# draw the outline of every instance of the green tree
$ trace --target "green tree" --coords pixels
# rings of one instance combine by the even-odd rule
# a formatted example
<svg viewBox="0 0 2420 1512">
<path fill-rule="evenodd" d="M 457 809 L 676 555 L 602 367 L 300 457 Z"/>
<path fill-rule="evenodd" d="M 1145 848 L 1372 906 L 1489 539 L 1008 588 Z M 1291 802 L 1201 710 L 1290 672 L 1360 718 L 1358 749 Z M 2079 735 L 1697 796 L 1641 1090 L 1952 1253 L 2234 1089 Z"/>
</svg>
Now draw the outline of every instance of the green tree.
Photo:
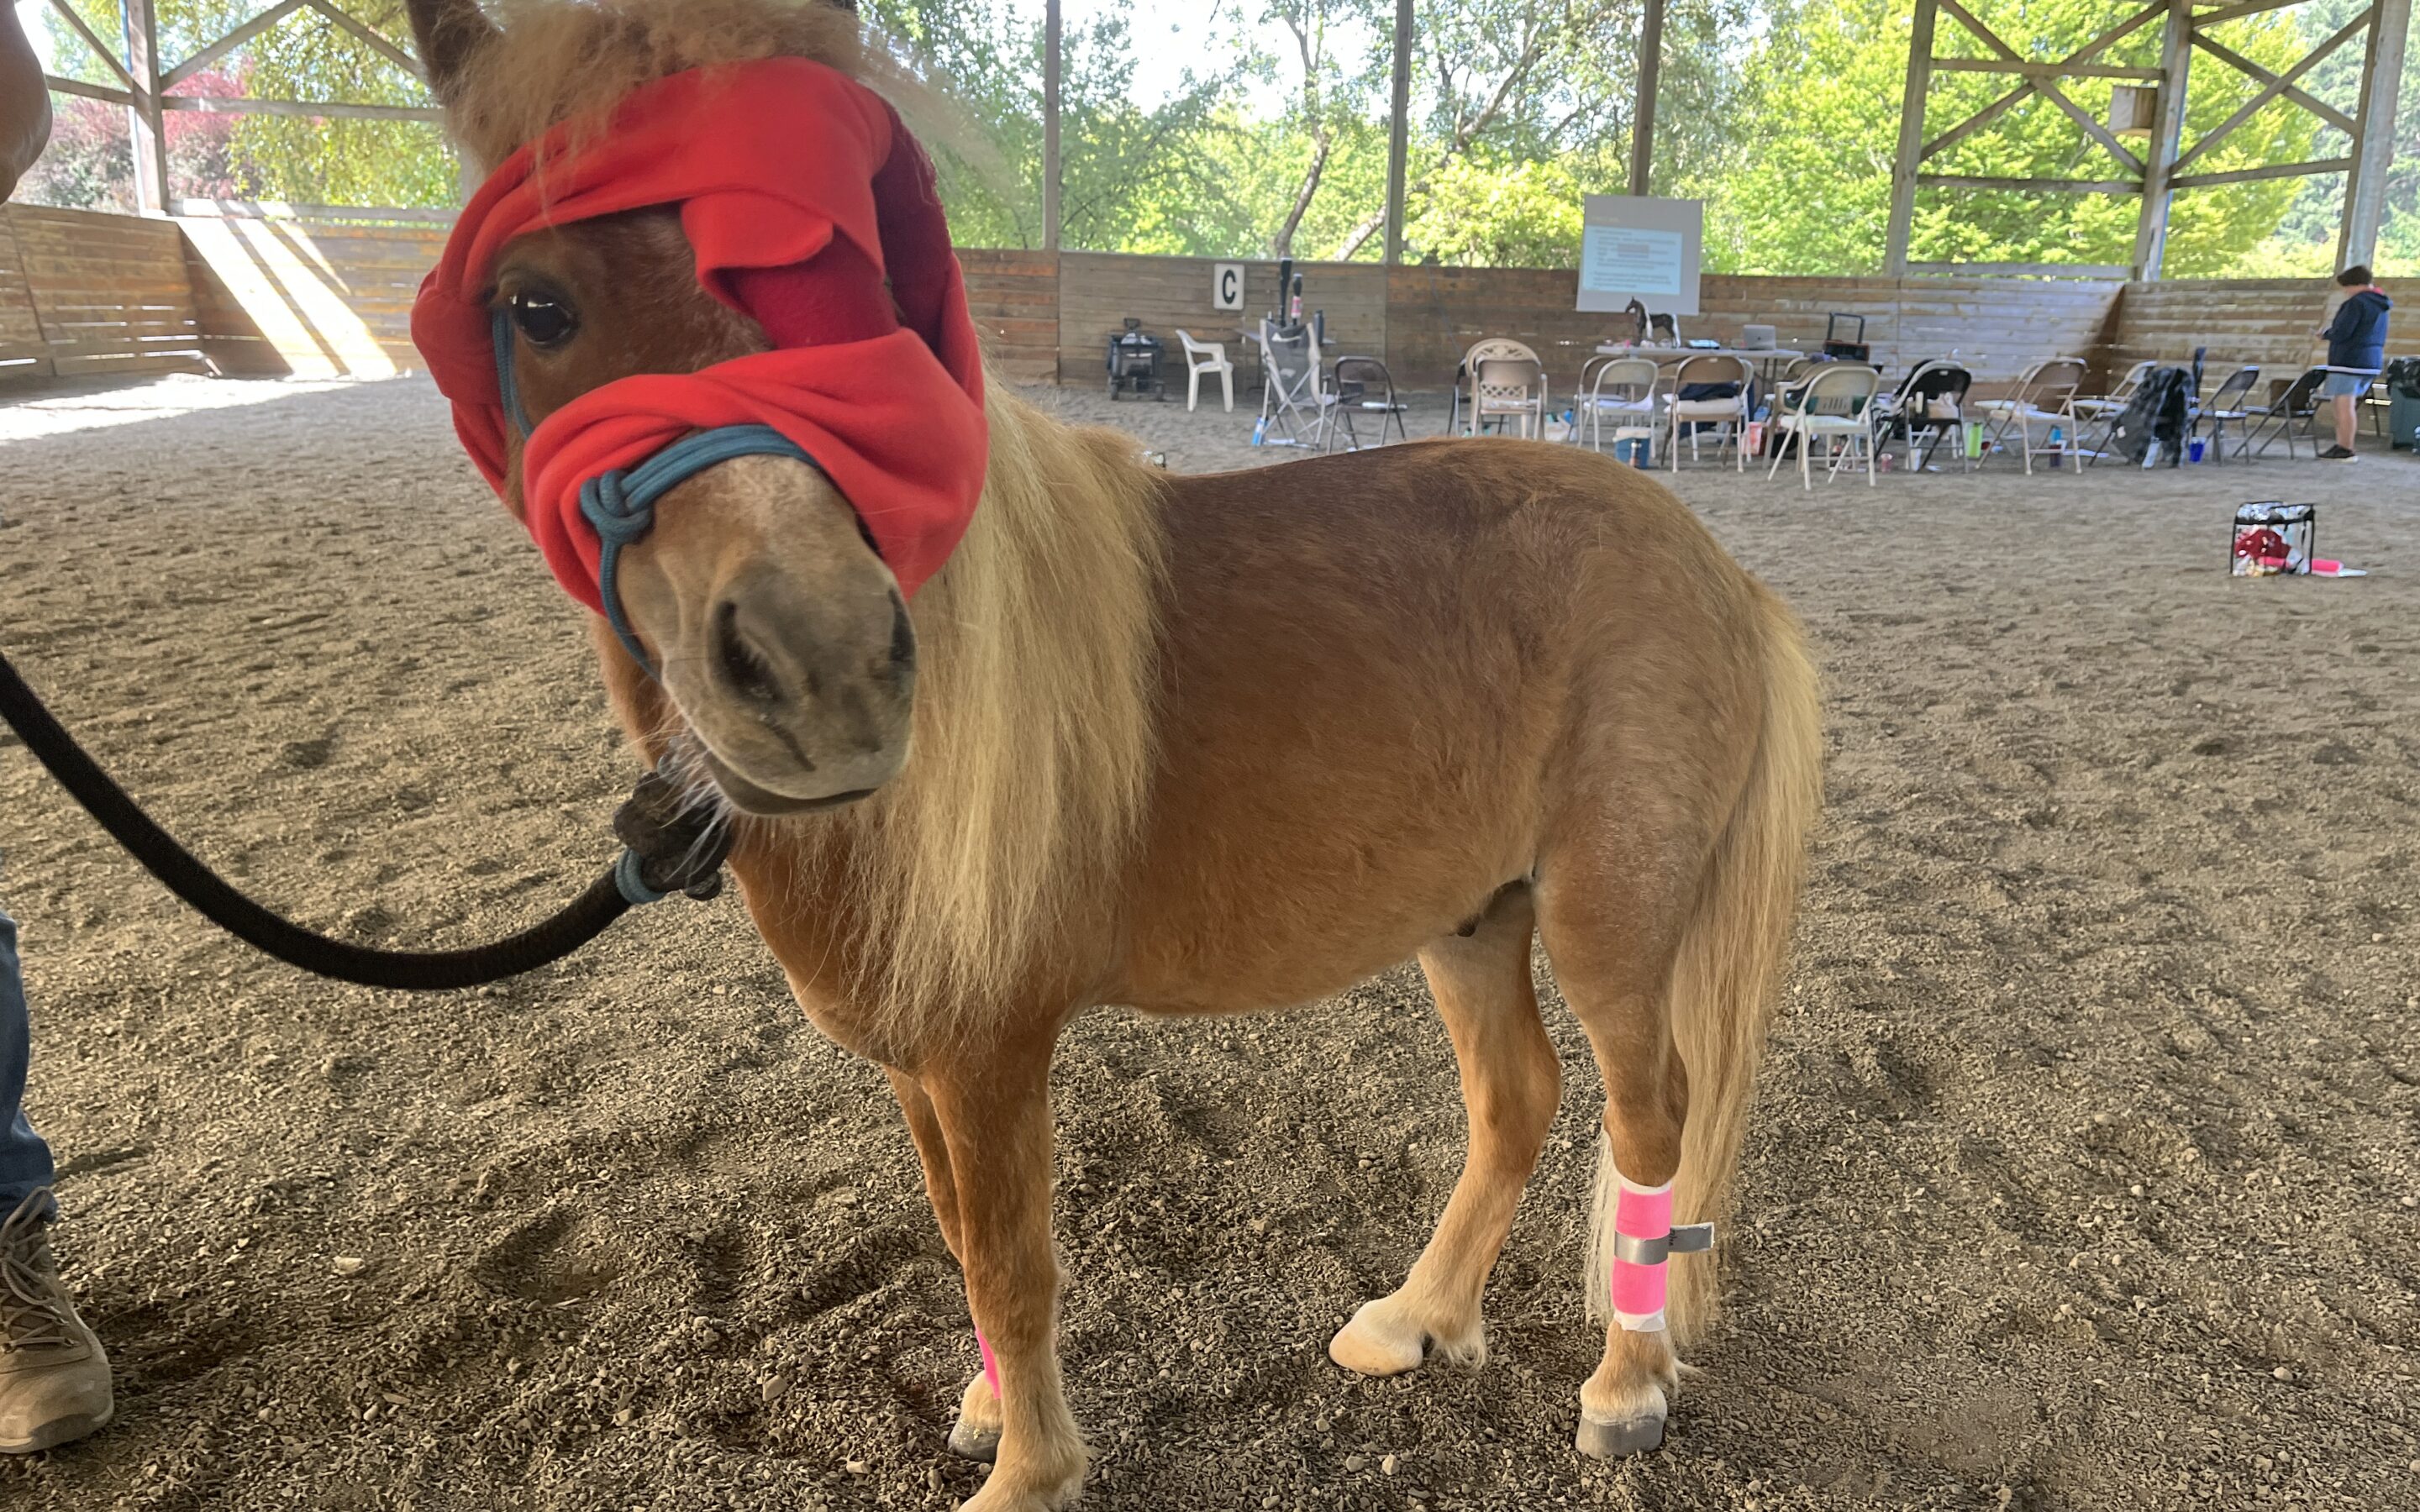
<svg viewBox="0 0 2420 1512">
<path fill-rule="evenodd" d="M 1864 273 L 1881 268 L 1887 226 L 1890 172 L 1913 18 L 1913 0 L 1788 0 L 1747 65 L 1745 130 L 1733 159 L 1698 176 L 1693 187 L 1709 200 L 1708 267 L 1737 272 Z M 2120 264 L 2130 261 L 2140 201 L 2128 195 L 1938 189 L 1920 191 L 1910 237 L 1916 261 Z M 1928 162 L 1928 170 L 1977 177 L 2122 178 L 2125 171 L 2056 106 L 2037 95 Z M 2176 277 L 2222 271 L 2268 236 L 2295 196 L 2292 180 L 2271 180 L 2180 193 L 2164 266 Z M 2113 20 L 2106 0 L 2006 0 L 1969 8 L 2025 57 L 2061 58 L 2097 37 Z M 2311 144 L 2310 116 L 2266 108 L 2194 165 L 2198 172 L 2300 160 Z M 2223 40 L 2254 61 L 2280 69 L 2302 54 L 2300 33 L 2291 16 L 2269 11 L 2225 23 Z M 1936 72 L 1927 109 L 1927 132 L 1937 135 L 2012 86 L 2007 76 Z M 2198 58 L 2186 104 L 2185 147 L 2218 126 L 2251 92 Z M 2154 66 L 2159 36 L 2148 26 L 2103 54 L 2102 62 Z M 2062 85 L 2082 110 L 2105 119 L 2110 82 L 2086 79 Z M 1935 44 L 1942 55 L 1985 55 L 1982 46 L 1944 14 Z"/>
</svg>

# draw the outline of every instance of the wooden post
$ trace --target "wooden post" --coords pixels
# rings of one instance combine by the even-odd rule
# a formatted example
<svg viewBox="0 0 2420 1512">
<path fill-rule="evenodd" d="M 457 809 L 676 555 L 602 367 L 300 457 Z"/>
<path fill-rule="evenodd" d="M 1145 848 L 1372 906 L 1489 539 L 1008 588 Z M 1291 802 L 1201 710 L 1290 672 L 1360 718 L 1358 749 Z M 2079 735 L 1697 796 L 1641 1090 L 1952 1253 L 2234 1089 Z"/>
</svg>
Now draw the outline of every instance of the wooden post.
<svg viewBox="0 0 2420 1512">
<path fill-rule="evenodd" d="M 1384 263 L 1390 268 L 1402 261 L 1406 214 L 1409 88 L 1413 27 L 1413 0 L 1397 0 L 1393 43 L 1388 168 L 1387 194 Z"/>
<path fill-rule="evenodd" d="M 153 0 L 120 0 L 127 69 L 135 85 L 135 100 L 129 107 L 132 151 L 138 212 L 150 217 L 166 214 L 169 190 L 164 142 L 162 74 Z"/>
<path fill-rule="evenodd" d="M 2160 279 L 2172 202 L 2174 171 L 2180 148 L 2189 81 L 2194 23 L 2190 0 L 2169 0 L 2162 54 L 2162 78 L 2147 158 L 2132 273 L 2136 282 Z"/>
<path fill-rule="evenodd" d="M 2412 0 L 2373 0 L 2365 65 L 2350 152 L 2353 165 L 2348 177 L 2337 263 L 2340 268 L 2371 262 L 2381 223 L 2393 153 L 2399 86 L 2405 57 Z"/>
<path fill-rule="evenodd" d="M 1062 244 L 1062 158 L 1061 136 L 1063 23 L 1061 0 L 1047 0 L 1044 73 L 1044 112 L 1045 119 L 1044 173 L 1042 189 L 1043 249 L 1057 252 Z"/>
<path fill-rule="evenodd" d="M 1915 197 L 1923 143 L 1925 106 L 1931 69 L 1937 0 L 1916 0 L 1898 142 L 1893 163 L 1891 199 L 1886 237 L 1885 271 L 1891 277 L 1903 277 L 1907 274 Z"/>
<path fill-rule="evenodd" d="M 1647 196 L 1651 190 L 1656 101 L 1660 72 L 1665 0 L 1645 0 L 1637 68 L 1637 75 L 1628 192 L 1633 196 Z"/>
</svg>

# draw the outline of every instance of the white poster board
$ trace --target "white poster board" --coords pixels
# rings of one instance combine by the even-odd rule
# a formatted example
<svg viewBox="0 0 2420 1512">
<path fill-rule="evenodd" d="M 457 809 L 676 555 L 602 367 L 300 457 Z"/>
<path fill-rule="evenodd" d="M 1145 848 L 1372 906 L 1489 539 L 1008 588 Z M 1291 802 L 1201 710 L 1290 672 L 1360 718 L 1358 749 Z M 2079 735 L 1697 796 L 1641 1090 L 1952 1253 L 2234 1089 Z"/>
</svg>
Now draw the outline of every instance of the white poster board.
<svg viewBox="0 0 2420 1512">
<path fill-rule="evenodd" d="M 1213 308 L 1224 311 L 1240 311 L 1244 304 L 1245 265 L 1239 262 L 1222 262 L 1214 265 L 1214 288 Z"/>
<path fill-rule="evenodd" d="M 1577 308 L 1581 311 L 1620 311 L 1637 299 L 1652 312 L 1693 316 L 1699 313 L 1699 281 L 1703 222 L 1703 201 L 1617 195 L 1587 195 L 1585 202 Z"/>
</svg>

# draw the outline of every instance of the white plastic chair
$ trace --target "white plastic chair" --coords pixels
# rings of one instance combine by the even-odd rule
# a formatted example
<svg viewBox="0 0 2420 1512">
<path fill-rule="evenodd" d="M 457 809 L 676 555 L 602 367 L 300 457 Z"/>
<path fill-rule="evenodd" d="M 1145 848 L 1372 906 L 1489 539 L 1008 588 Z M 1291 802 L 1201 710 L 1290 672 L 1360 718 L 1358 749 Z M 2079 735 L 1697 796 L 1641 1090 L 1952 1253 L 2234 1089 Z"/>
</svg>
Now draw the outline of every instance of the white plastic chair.
<svg viewBox="0 0 2420 1512">
<path fill-rule="evenodd" d="M 1584 418 L 1591 448 L 1601 452 L 1603 422 L 1611 419 L 1619 441 L 1622 429 L 1652 428 L 1661 369 L 1653 360 L 1646 358 L 1619 358 L 1600 362 L 1592 368 L 1590 379 L 1576 397 L 1574 432 L 1575 441 Z"/>
<path fill-rule="evenodd" d="M 1812 455 L 1819 441 L 1828 442 L 1827 480 L 1836 477 L 1841 466 L 1862 454 L 1869 487 L 1875 485 L 1876 399 L 1881 384 L 1880 371 L 1863 364 L 1838 363 L 1821 366 L 1792 396 L 1792 406 L 1774 416 L 1778 438 L 1796 437 L 1803 490 L 1811 490 Z M 1776 476 L 1784 447 L 1776 444 L 1767 481 Z"/>
<path fill-rule="evenodd" d="M 1698 356 L 1683 361 L 1673 378 L 1668 408 L 1669 469 L 1677 472 L 1683 426 L 1689 425 L 1688 439 L 1692 461 L 1697 460 L 1700 434 L 1696 426 L 1712 422 L 1721 427 L 1720 439 L 1729 440 L 1735 453 L 1735 471 L 1745 471 L 1745 430 L 1748 415 L 1748 395 L 1754 374 L 1744 359 L 1727 356 Z M 1738 392 L 1730 397 L 1684 400 L 1678 397 L 1683 388 L 1699 383 L 1736 383 Z"/>
<path fill-rule="evenodd" d="M 2080 358 L 2051 358 L 2034 364 L 2021 376 L 2015 394 L 2008 399 L 1987 401 L 1979 408 L 1994 424 L 1988 441 L 1994 447 L 2013 430 L 2019 438 L 2026 474 L 2031 474 L 2034 452 L 2053 450 L 2034 445 L 2033 433 L 2037 426 L 2063 430 L 2063 452 L 2052 451 L 2055 467 L 2067 452 L 2080 457 L 2083 451 L 2074 399 L 2086 376 L 2086 365 Z"/>
<path fill-rule="evenodd" d="M 1542 365 L 1534 358 L 1508 357 L 1480 358 L 1473 371 L 1473 426 L 1482 429 L 1489 419 L 1518 419 L 1524 440 L 1543 436 L 1547 382 Z"/>
<path fill-rule="evenodd" d="M 1466 351 L 1457 368 L 1447 434 L 1476 434 L 1477 420 L 1464 421 L 1462 412 L 1466 406 L 1474 408 L 1478 364 L 1484 360 L 1519 359 L 1535 363 L 1539 362 L 1535 352 L 1521 342 L 1506 338 L 1490 338 L 1479 342 Z"/>
<path fill-rule="evenodd" d="M 1175 332 L 1181 341 L 1187 362 L 1187 410 L 1192 411 L 1197 409 L 1200 381 L 1203 375 L 1215 373 L 1220 378 L 1227 412 L 1233 411 L 1233 365 L 1227 356 L 1223 344 L 1200 342 L 1179 328 Z"/>
</svg>

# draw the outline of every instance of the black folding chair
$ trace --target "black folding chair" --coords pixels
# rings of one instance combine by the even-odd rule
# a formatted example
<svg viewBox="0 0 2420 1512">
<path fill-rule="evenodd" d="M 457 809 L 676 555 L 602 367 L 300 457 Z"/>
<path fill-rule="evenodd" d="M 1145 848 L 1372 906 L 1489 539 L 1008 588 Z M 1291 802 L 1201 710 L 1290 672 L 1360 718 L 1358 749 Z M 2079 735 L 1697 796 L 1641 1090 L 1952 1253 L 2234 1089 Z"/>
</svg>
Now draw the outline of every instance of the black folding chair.
<svg viewBox="0 0 2420 1512">
<path fill-rule="evenodd" d="M 2213 461 L 2222 463 L 2226 460 L 2225 431 L 2227 423 L 2233 422 L 2239 429 L 2239 442 L 2250 420 L 2250 414 L 2242 406 L 2242 400 L 2258 378 L 2260 370 L 2257 365 L 2246 364 L 2228 375 L 2208 399 L 2200 403 L 2194 417 L 2195 434 L 2198 434 L 2201 424 L 2206 421 L 2211 425 L 2207 445 Z"/>
<path fill-rule="evenodd" d="M 2312 367 L 2294 379 L 2270 405 L 2244 405 L 2243 409 L 2254 419 L 2238 452 L 2239 458 L 2262 456 L 2270 445 L 2282 437 L 2288 444 L 2289 460 L 2295 458 L 2295 429 L 2299 423 L 2303 435 L 2311 440 L 2316 456 L 2318 442 L 2314 427 L 2319 409 L 2320 389 L 2330 370 L 2324 366 Z M 2259 440 L 2258 450 L 2252 450 L 2252 441 Z"/>
<path fill-rule="evenodd" d="M 1930 466 L 1943 440 L 1956 436 L 1964 419 L 1965 400 L 1974 379 L 1969 368 L 1946 360 L 1929 360 L 1915 366 L 1884 404 L 1885 441 L 1903 438 L 1908 445 L 1908 470 L 1915 471 Z"/>
<path fill-rule="evenodd" d="M 1385 445 L 1385 431 L 1390 417 L 1401 440 L 1408 440 L 1404 418 L 1409 407 L 1399 400 L 1388 368 L 1381 360 L 1363 356 L 1339 357 L 1334 367 L 1334 417 L 1347 442 L 1348 450 L 1361 450 L 1355 421 L 1356 415 L 1376 415 L 1376 444 Z"/>
</svg>

